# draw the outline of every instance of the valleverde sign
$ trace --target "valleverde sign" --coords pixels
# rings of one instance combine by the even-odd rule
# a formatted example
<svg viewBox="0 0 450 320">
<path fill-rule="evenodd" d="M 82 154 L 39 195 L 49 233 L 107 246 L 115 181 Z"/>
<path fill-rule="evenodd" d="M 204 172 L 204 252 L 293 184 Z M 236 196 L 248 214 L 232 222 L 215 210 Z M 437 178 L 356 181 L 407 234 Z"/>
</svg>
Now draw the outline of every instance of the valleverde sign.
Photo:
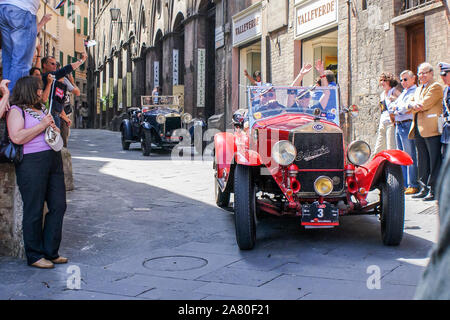
<svg viewBox="0 0 450 320">
<path fill-rule="evenodd" d="M 236 46 L 252 41 L 261 37 L 262 33 L 261 25 L 262 25 L 261 5 L 259 5 L 250 7 L 242 12 L 238 14 L 233 17 L 233 25 L 232 29 L 233 35 L 233 46 Z"/>
<path fill-rule="evenodd" d="M 319 0 L 317 1 L 302 2 L 298 1 L 299 5 L 296 9 L 296 33 L 295 31 L 296 38 L 303 38 L 322 31 L 330 27 L 337 25 L 338 21 L 338 4 L 337 0 Z"/>
</svg>

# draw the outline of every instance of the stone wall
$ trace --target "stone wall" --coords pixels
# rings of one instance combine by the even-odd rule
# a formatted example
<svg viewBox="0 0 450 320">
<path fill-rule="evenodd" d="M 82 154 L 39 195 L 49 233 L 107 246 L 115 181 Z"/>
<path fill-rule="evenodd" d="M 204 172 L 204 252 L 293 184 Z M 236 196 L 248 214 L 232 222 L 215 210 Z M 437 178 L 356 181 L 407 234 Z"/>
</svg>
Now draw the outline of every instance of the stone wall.
<svg viewBox="0 0 450 320">
<path fill-rule="evenodd" d="M 20 194 L 16 182 L 15 169 L 13 164 L 0 164 L 0 255 L 14 256 L 19 257 L 24 257 L 22 230 L 22 203 Z"/>
</svg>

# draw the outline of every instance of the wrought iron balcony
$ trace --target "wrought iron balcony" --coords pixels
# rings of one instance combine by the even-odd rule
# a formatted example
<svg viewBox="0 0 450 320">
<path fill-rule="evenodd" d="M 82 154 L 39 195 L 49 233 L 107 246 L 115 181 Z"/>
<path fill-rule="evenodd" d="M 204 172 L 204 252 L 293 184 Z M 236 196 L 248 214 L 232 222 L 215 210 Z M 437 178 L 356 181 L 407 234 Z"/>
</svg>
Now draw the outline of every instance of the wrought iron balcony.
<svg viewBox="0 0 450 320">
<path fill-rule="evenodd" d="M 400 10 L 400 14 L 404 14 L 412 11 L 426 6 L 433 3 L 437 2 L 437 0 L 403 0 L 402 2 L 402 6 Z"/>
</svg>

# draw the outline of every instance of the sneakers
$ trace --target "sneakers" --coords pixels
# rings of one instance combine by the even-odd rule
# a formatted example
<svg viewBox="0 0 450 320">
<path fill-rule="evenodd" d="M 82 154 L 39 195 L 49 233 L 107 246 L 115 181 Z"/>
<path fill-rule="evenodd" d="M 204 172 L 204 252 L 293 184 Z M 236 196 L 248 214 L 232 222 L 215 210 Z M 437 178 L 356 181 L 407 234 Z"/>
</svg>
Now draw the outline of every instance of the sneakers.
<svg viewBox="0 0 450 320">
<path fill-rule="evenodd" d="M 410 195 L 419 193 L 419 189 L 417 188 L 409 187 L 405 189 L 405 195 Z"/>
</svg>

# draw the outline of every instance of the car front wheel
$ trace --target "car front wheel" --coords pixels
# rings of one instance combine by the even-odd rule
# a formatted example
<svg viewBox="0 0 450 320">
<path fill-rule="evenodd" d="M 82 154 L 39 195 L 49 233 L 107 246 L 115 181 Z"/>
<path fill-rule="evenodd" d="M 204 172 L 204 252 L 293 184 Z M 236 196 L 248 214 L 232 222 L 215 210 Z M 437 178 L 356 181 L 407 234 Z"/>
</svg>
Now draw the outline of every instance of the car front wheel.
<svg viewBox="0 0 450 320">
<path fill-rule="evenodd" d="M 122 146 L 123 150 L 129 150 L 130 146 L 130 142 L 126 142 L 125 135 L 126 137 L 125 133 L 125 129 L 122 129 L 121 134 L 121 138 Z"/>
<path fill-rule="evenodd" d="M 255 246 L 256 240 L 256 230 L 255 207 L 255 201 L 256 199 L 254 182 L 252 178 L 252 172 L 250 167 L 241 165 L 237 165 L 235 170 L 234 197 L 235 226 L 236 230 L 236 237 L 238 245 L 241 250 L 250 250 Z"/>
<path fill-rule="evenodd" d="M 142 142 L 142 151 L 144 156 L 150 156 L 151 152 L 151 145 L 152 139 L 151 132 L 147 130 L 144 131 L 144 136 Z"/>
<path fill-rule="evenodd" d="M 395 246 L 399 245 L 402 239 L 404 230 L 404 210 L 405 212 L 404 196 L 403 179 L 402 170 L 400 166 L 389 163 L 386 163 L 384 170 L 384 179 L 381 184 L 380 190 L 381 192 L 380 196 L 381 208 L 381 234 L 384 245 L 391 246 Z"/>
</svg>

